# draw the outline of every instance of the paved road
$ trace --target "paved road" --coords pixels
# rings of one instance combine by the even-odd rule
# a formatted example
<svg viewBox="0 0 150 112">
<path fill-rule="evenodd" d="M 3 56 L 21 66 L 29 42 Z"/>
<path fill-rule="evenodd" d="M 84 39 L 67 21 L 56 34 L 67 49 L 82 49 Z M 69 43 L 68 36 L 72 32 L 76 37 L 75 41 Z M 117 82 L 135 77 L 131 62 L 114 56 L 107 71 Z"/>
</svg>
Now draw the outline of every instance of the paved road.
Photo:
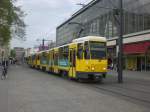
<svg viewBox="0 0 150 112">
<path fill-rule="evenodd" d="M 99 91 L 95 89 L 90 87 L 90 84 L 83 84 L 68 80 L 60 78 L 60 77 L 41 72 L 36 70 L 30 69 L 27 67 L 18 66 L 14 66 L 10 68 L 9 72 L 9 76 L 7 80 L 3 81 L 0 80 L 0 112 L 149 112 L 149 108 L 134 102 L 131 102 L 120 97 L 115 96 L 110 94 L 107 94 L 107 92 Z M 106 84 L 108 84 L 107 82 L 106 80 Z"/>
<path fill-rule="evenodd" d="M 110 94 L 111 92 L 111 94 L 121 98 L 137 104 L 142 105 L 149 107 L 150 107 L 150 72 L 146 72 L 128 71 L 124 71 L 123 74 L 123 84 L 118 84 L 117 81 L 117 72 L 113 71 L 109 71 L 106 80 L 105 80 L 103 85 L 99 84 L 94 85 L 94 89 L 95 87 L 98 88 L 100 90 L 102 90 Z"/>
</svg>

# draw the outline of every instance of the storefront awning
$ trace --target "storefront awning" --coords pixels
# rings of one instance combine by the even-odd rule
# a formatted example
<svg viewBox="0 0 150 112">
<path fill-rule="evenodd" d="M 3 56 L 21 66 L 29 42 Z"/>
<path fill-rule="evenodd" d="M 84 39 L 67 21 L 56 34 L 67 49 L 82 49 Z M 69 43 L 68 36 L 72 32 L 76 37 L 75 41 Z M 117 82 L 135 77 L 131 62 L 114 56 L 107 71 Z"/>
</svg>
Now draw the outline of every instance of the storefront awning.
<svg viewBox="0 0 150 112">
<path fill-rule="evenodd" d="M 142 54 L 146 53 L 148 49 L 150 46 L 150 42 L 148 41 L 149 42 L 145 42 L 130 44 L 125 44 L 123 47 L 124 54 Z"/>
</svg>

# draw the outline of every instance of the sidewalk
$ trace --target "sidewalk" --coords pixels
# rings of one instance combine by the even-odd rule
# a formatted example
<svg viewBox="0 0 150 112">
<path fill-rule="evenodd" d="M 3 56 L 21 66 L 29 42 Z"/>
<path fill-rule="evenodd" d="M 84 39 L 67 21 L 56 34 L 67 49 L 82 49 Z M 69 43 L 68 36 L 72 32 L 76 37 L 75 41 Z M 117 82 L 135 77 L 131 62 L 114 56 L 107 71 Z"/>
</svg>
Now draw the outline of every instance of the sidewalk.
<svg viewBox="0 0 150 112">
<path fill-rule="evenodd" d="M 150 82 L 150 71 L 141 71 L 143 72 L 139 71 L 132 71 L 124 70 L 123 73 L 123 77 L 128 78 L 141 79 L 145 80 L 149 80 Z M 117 71 L 111 70 L 109 70 L 108 73 L 108 75 L 114 76 L 118 76 L 118 75 Z"/>
</svg>

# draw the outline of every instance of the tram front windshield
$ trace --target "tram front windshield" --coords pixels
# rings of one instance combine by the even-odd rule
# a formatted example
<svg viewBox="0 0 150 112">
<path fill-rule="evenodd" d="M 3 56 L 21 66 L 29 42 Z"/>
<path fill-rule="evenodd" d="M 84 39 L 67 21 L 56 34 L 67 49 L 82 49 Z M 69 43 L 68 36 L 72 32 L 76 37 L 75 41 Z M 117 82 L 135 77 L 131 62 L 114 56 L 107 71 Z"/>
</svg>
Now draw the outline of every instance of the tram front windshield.
<svg viewBox="0 0 150 112">
<path fill-rule="evenodd" d="M 106 43 L 104 42 L 98 42 L 90 41 L 89 43 L 90 47 L 91 57 L 91 59 L 102 59 L 106 58 Z"/>
</svg>

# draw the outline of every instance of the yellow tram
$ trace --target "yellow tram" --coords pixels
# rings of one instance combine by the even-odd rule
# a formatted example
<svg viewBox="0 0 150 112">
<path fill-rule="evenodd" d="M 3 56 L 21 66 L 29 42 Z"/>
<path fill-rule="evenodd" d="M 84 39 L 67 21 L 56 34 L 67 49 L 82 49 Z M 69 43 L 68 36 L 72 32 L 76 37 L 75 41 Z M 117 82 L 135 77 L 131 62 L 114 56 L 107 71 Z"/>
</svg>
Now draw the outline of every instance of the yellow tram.
<svg viewBox="0 0 150 112">
<path fill-rule="evenodd" d="M 86 36 L 88 37 L 84 37 L 73 40 L 72 43 L 57 47 L 51 49 L 46 51 L 43 51 L 33 55 L 34 58 L 31 58 L 30 63 L 34 67 L 42 69 L 42 70 L 54 73 L 64 75 L 62 76 L 66 76 L 72 79 L 88 79 L 96 81 L 98 81 L 105 77 L 107 72 L 107 56 L 106 39 L 105 37 L 91 36 Z"/>
</svg>

